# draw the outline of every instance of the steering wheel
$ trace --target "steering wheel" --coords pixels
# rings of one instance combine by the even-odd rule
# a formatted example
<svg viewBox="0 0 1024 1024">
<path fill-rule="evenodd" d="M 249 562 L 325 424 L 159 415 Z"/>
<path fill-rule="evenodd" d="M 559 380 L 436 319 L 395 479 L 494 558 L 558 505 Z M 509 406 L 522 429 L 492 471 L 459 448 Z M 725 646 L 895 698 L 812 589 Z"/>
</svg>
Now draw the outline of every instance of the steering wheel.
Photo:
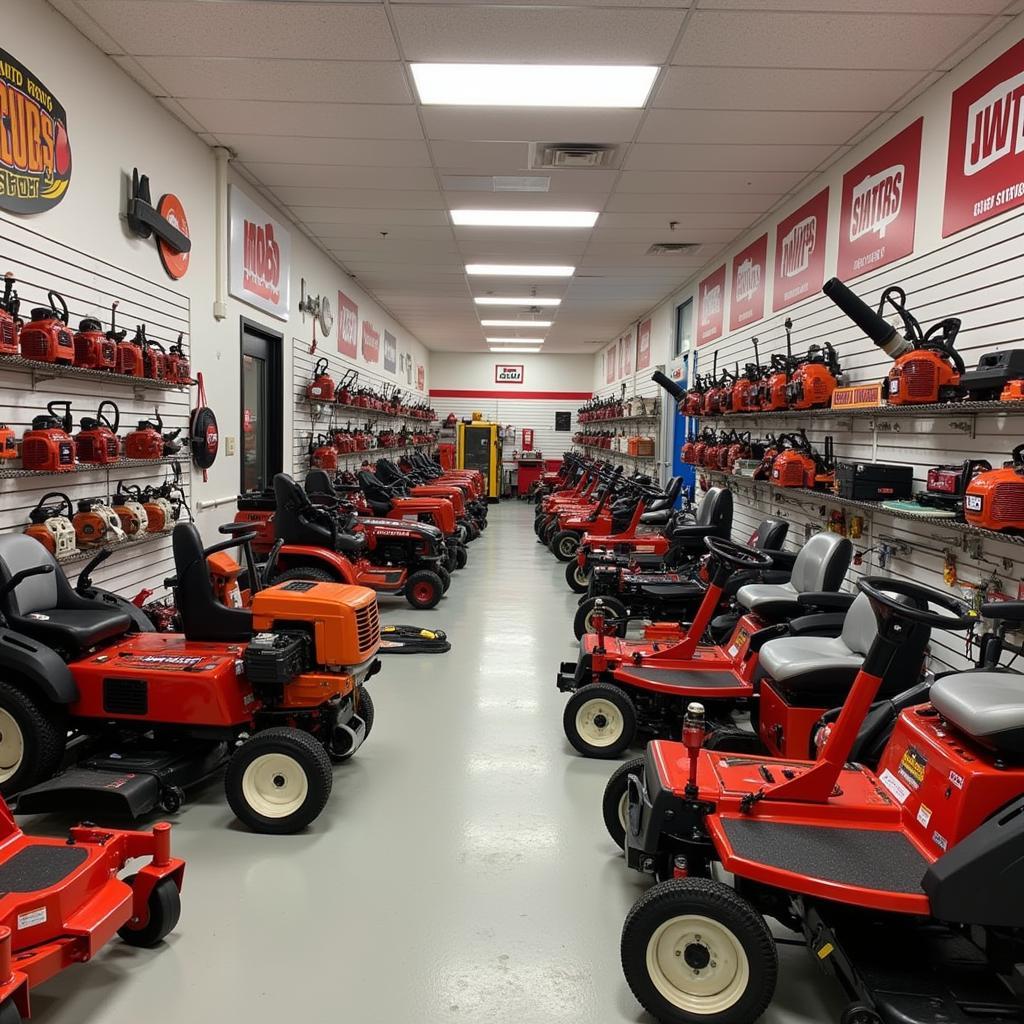
<svg viewBox="0 0 1024 1024">
<path fill-rule="evenodd" d="M 738 569 L 767 568 L 772 567 L 773 561 L 769 555 L 760 550 L 717 537 L 709 536 L 704 538 L 705 545 L 711 553 L 726 563 Z"/>
<path fill-rule="evenodd" d="M 857 586 L 868 598 L 876 617 L 880 622 L 893 619 L 903 619 L 942 629 L 955 630 L 970 630 L 977 622 L 977 616 L 966 602 L 951 595 L 911 581 L 881 577 L 863 577 L 857 581 Z M 930 604 L 943 609 L 947 614 L 941 614 L 929 609 Z M 911 599 L 904 602 L 900 598 Z"/>
</svg>

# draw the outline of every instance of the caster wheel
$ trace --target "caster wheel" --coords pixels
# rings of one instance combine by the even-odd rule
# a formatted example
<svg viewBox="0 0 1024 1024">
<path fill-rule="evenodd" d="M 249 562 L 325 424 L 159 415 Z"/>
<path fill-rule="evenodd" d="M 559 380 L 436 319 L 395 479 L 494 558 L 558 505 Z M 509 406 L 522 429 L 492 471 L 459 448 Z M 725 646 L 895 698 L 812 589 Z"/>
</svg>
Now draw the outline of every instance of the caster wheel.
<svg viewBox="0 0 1024 1024">
<path fill-rule="evenodd" d="M 180 917 L 181 907 L 178 887 L 171 878 L 162 878 L 153 888 L 147 901 L 148 919 L 143 923 L 136 922 L 134 918 L 120 928 L 118 933 L 122 940 L 128 944 L 136 947 L 149 948 L 156 946 L 174 929 Z M 137 876 L 131 876 L 125 880 L 127 884 L 133 885 Z"/>
<path fill-rule="evenodd" d="M 173 786 L 165 789 L 161 795 L 160 806 L 167 814 L 174 814 L 178 812 L 184 804 L 185 794 L 181 787 Z"/>
<path fill-rule="evenodd" d="M 881 1024 L 881 1018 L 873 1009 L 862 1003 L 853 1003 L 846 1007 L 842 1013 L 840 1019 L 840 1024 Z"/>
</svg>

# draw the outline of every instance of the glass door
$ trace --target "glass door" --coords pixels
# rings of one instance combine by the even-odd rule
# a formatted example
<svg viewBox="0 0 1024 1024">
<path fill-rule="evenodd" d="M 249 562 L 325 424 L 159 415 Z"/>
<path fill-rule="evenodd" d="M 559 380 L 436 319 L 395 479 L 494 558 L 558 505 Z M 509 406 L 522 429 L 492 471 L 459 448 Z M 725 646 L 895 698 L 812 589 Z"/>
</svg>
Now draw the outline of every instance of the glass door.
<svg viewBox="0 0 1024 1024">
<path fill-rule="evenodd" d="M 243 319 L 241 329 L 241 487 L 243 491 L 264 489 L 270 486 L 274 475 L 283 469 L 283 455 L 281 355 L 282 336 Z"/>
</svg>

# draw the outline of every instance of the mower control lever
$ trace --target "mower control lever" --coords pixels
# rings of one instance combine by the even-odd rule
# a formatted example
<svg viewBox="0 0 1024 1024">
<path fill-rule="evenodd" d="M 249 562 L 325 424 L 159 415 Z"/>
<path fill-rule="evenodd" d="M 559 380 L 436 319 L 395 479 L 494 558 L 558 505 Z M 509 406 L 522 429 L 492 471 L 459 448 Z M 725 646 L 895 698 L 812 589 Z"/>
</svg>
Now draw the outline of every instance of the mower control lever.
<svg viewBox="0 0 1024 1024">
<path fill-rule="evenodd" d="M 51 562 L 43 565 L 34 566 L 18 571 L 0 586 L 0 602 L 5 599 L 23 582 L 27 579 L 35 576 L 52 574 L 55 570 L 55 566 Z"/>
<path fill-rule="evenodd" d="M 92 582 L 91 575 L 113 552 L 109 549 L 100 549 L 81 571 L 77 579 L 75 589 L 79 594 L 84 595 L 92 588 Z"/>
</svg>

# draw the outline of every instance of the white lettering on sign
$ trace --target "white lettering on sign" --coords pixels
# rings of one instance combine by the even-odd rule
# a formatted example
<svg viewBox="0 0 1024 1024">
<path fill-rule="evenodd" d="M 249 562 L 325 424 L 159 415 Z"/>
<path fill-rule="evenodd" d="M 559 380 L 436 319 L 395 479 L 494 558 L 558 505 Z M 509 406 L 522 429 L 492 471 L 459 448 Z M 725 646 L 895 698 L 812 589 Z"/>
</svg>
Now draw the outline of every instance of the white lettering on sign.
<svg viewBox="0 0 1024 1024">
<path fill-rule="evenodd" d="M 280 303 L 281 258 L 280 247 L 275 239 L 273 223 L 258 224 L 246 220 L 244 224 L 243 285 L 245 289 L 275 305 Z"/>
<path fill-rule="evenodd" d="M 971 176 L 1010 154 L 1024 152 L 1024 104 L 1020 103 L 1024 90 L 1024 71 L 998 84 L 970 105 L 967 114 L 967 142 L 964 155 L 964 175 Z"/>
<path fill-rule="evenodd" d="M 718 315 L 722 311 L 723 297 L 723 289 L 720 284 L 716 284 L 707 290 L 706 290 L 701 300 L 701 308 L 703 317 L 705 320 L 709 317 Z"/>
<path fill-rule="evenodd" d="M 737 269 L 736 282 L 736 301 L 741 302 L 748 301 L 754 297 L 761 285 L 762 267 L 748 258 L 743 261 Z"/>
<path fill-rule="evenodd" d="M 799 275 L 807 270 L 810 264 L 810 258 L 815 246 L 817 233 L 817 216 L 810 216 L 796 224 L 782 240 L 781 272 L 783 277 L 791 278 Z"/>
<path fill-rule="evenodd" d="M 853 188 L 851 214 L 849 229 L 849 240 L 853 242 L 872 232 L 884 239 L 887 226 L 898 218 L 902 207 L 903 187 L 906 167 L 900 164 L 889 167 L 875 175 L 868 176 Z"/>
</svg>

